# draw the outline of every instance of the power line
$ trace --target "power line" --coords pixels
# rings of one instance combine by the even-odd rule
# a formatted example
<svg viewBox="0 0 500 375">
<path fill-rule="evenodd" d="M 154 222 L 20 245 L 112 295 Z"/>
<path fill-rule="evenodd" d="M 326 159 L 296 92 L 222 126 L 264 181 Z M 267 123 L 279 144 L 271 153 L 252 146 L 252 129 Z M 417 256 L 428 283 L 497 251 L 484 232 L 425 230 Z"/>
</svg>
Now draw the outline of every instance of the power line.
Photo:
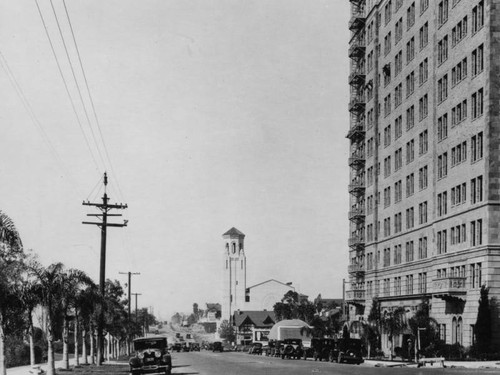
<svg viewBox="0 0 500 375">
<path fill-rule="evenodd" d="M 60 74 L 64 84 L 66 92 L 71 103 L 72 108 L 83 136 L 89 152 L 97 170 L 99 170 L 99 166 L 95 157 L 83 128 L 82 124 L 75 107 L 74 101 L 69 90 L 68 86 L 60 65 L 52 40 L 48 31 L 47 26 L 39 5 L 38 0 L 35 0 L 39 15 L 45 31 L 47 37 Z"/>
<path fill-rule="evenodd" d="M 59 21 L 58 17 L 53 4 L 53 0 L 50 0 L 51 7 L 55 18 L 59 33 L 65 52 L 70 68 L 77 90 L 82 106 L 90 131 L 93 141 L 94 141 L 99 158 L 104 167 L 106 166 L 100 150 L 99 144 L 96 139 L 93 129 L 83 97 L 81 91 L 74 69 L 73 64 L 70 57 L 62 30 Z"/>
<path fill-rule="evenodd" d="M 23 90 L 11 69 L 6 58 L 0 50 L 0 64 L 2 67 L 22 104 L 31 120 L 41 133 L 42 139 L 52 154 L 62 171 L 68 178 L 72 185 L 78 189 L 80 189 L 73 178 L 71 173 L 67 169 L 61 158 L 41 123 L 35 113 L 30 103 Z"/>
<path fill-rule="evenodd" d="M 115 176 L 118 191 L 122 199 L 124 199 L 116 174 L 114 170 L 113 164 L 110 157 L 101 129 L 100 123 L 97 114 L 94 103 L 89 86 L 87 78 L 79 50 L 72 24 L 66 4 L 65 0 L 63 0 L 63 3 L 68 22 L 77 54 L 82 73 L 91 105 L 94 116 L 104 149 L 106 157 L 109 163 L 111 170 Z"/>
</svg>

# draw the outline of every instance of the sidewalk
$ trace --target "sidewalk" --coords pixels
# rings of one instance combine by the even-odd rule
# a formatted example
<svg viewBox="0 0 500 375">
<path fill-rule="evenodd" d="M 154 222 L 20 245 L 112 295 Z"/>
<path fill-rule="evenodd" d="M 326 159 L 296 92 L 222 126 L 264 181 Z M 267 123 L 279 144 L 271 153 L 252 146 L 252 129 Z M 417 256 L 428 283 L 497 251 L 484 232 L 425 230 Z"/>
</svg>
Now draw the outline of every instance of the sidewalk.
<svg viewBox="0 0 500 375">
<path fill-rule="evenodd" d="M 36 375 L 36 371 L 30 372 L 32 368 L 29 364 L 24 366 L 13 367 L 7 369 L 7 375 L 32 375 L 30 374 Z M 128 362 L 122 362 L 111 360 L 113 361 L 105 361 L 104 364 L 128 364 Z M 55 362 L 56 371 L 62 368 L 63 362 L 64 361 L 60 360 Z M 42 363 L 34 366 L 39 366 L 43 371 L 45 375 L 47 368 L 47 363 Z M 70 357 L 69 362 L 70 367 L 75 366 L 75 359 Z M 81 357 L 79 362 L 81 366 L 83 362 L 83 357 Z M 90 365 L 90 356 L 88 356 L 88 362 Z"/>
<path fill-rule="evenodd" d="M 444 364 L 446 368 L 469 368 L 473 369 L 488 368 L 493 369 L 497 368 L 500 369 L 500 361 L 449 361 L 445 360 Z M 417 367 L 417 364 L 414 362 L 390 361 L 382 360 L 375 360 L 369 359 L 364 361 L 363 365 L 370 367 Z M 438 367 L 437 365 L 434 366 Z"/>
</svg>

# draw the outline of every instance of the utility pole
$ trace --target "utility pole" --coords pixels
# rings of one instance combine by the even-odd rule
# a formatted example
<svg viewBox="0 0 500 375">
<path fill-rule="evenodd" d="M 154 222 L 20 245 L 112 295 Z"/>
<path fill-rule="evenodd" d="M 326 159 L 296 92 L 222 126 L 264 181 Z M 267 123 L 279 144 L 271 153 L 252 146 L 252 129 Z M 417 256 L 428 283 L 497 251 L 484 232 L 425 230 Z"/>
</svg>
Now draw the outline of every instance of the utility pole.
<svg viewBox="0 0 500 375">
<path fill-rule="evenodd" d="M 140 275 L 140 273 L 136 272 L 132 272 L 128 271 L 130 272 L 119 272 L 119 274 L 128 274 L 128 316 L 130 322 L 131 320 L 131 276 L 134 275 Z"/>
<path fill-rule="evenodd" d="M 128 274 L 128 320 L 129 326 L 127 330 L 128 336 L 127 349 L 129 356 L 130 354 L 130 349 L 131 337 L 130 332 L 131 324 L 131 276 L 134 275 L 140 275 L 140 273 L 128 271 L 129 272 L 119 272 L 119 274 Z"/>
<path fill-rule="evenodd" d="M 112 209 L 127 209 L 127 204 L 108 204 L 109 199 L 106 190 L 108 180 L 106 172 L 104 175 L 104 194 L 102 198 L 102 203 L 92 203 L 88 201 L 81 203 L 85 206 L 93 206 L 99 209 L 103 213 L 97 214 L 87 214 L 87 216 L 93 216 L 97 218 L 101 217 L 101 222 L 82 222 L 82 224 L 97 225 L 101 230 L 101 241 L 100 264 L 100 268 L 99 289 L 101 297 L 105 298 L 105 275 L 106 253 L 106 247 L 107 227 L 123 227 L 127 225 L 128 220 L 124 220 L 123 224 L 108 223 L 108 217 L 113 216 L 123 216 L 120 214 L 111 214 L 108 212 Z M 103 360 L 104 342 L 103 332 L 104 318 L 104 312 L 102 308 L 99 317 L 97 335 L 97 364 L 98 366 L 102 365 Z"/>
<path fill-rule="evenodd" d="M 137 306 L 138 306 L 137 302 L 138 298 L 136 298 L 140 295 L 143 295 L 140 293 L 133 293 L 131 294 L 135 296 L 135 321 L 137 324 L 138 315 L 138 311 Z"/>
</svg>

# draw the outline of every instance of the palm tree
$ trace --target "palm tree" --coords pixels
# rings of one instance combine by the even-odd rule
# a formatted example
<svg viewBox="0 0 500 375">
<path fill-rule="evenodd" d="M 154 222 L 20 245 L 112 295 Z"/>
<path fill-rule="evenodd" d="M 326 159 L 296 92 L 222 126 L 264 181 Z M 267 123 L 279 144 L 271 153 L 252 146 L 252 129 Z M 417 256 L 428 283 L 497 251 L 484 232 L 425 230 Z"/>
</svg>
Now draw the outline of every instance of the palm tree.
<svg viewBox="0 0 500 375">
<path fill-rule="evenodd" d="M 25 314 L 27 330 L 27 334 L 29 339 L 30 351 L 30 363 L 32 366 L 35 365 L 35 354 L 34 337 L 33 314 L 34 309 L 39 305 L 41 297 L 41 293 L 40 286 L 35 280 L 27 278 L 25 281 L 24 279 L 19 292 L 19 297 L 22 303 Z"/>
<path fill-rule="evenodd" d="M 97 286 L 92 282 L 83 289 L 79 290 L 74 300 L 75 320 L 75 357 L 76 365 L 80 364 L 78 358 L 79 352 L 79 343 L 80 339 L 79 328 L 82 328 L 81 338 L 82 340 L 82 352 L 83 364 L 88 364 L 86 340 L 87 336 L 88 328 L 93 326 L 91 320 L 92 320 L 96 304 L 100 302 L 100 297 Z"/>
<path fill-rule="evenodd" d="M 16 297 L 12 287 L 16 280 L 18 280 L 23 268 L 22 265 L 23 251 L 22 242 L 19 234 L 12 220 L 4 213 L 0 210 L 0 268 L 3 272 L 0 272 L 0 301 L 3 301 L 0 305 L 0 375 L 6 375 L 5 338 L 8 319 L 8 314 L 14 305 L 8 302 Z"/>
<path fill-rule="evenodd" d="M 380 302 L 377 297 L 372 300 L 372 305 L 369 314 L 367 318 L 367 326 L 364 331 L 365 337 L 369 344 L 368 348 L 369 352 L 369 357 L 371 354 L 371 346 L 374 346 L 375 352 L 381 349 L 380 336 L 382 322 L 382 318 L 380 308 Z"/>
<path fill-rule="evenodd" d="M 63 322 L 63 359 L 62 369 L 69 369 L 68 337 L 69 335 L 69 324 L 72 319 L 78 320 L 77 318 L 70 315 L 75 309 L 77 295 L 85 286 L 93 284 L 92 280 L 83 271 L 76 269 L 70 269 L 67 271 L 62 273 L 62 282 L 60 291 L 61 303 L 61 310 L 64 319 Z M 74 335 L 78 335 L 76 331 Z M 74 354 L 78 357 L 78 353 Z"/>
<path fill-rule="evenodd" d="M 417 357 L 417 350 L 426 348 L 434 342 L 436 341 L 438 333 L 438 324 L 436 320 L 430 316 L 430 305 L 428 300 L 425 300 L 418 305 L 416 313 L 408 320 L 408 325 L 411 330 L 414 337 L 415 347 L 415 354 Z"/>
<path fill-rule="evenodd" d="M 404 331 L 407 326 L 406 321 L 406 313 L 404 307 L 397 307 L 395 310 L 386 312 L 382 317 L 382 320 L 381 320 L 383 332 L 387 335 L 390 346 L 390 360 L 394 359 L 393 358 L 393 340 L 394 336 L 400 334 Z"/>
<path fill-rule="evenodd" d="M 87 364 L 87 356 L 86 345 L 85 345 L 87 334 L 89 334 L 91 364 L 94 364 L 94 331 L 97 326 L 98 313 L 98 309 L 101 303 L 101 297 L 98 288 L 95 284 L 93 284 L 86 287 L 81 293 L 77 302 L 79 312 L 82 322 L 82 336 L 83 340 L 82 353 L 84 364 Z"/>
<path fill-rule="evenodd" d="M 48 349 L 47 350 L 48 359 L 47 368 L 47 375 L 55 375 L 55 367 L 53 346 L 55 325 L 61 310 L 62 292 L 64 265 L 61 263 L 56 263 L 49 265 L 46 269 L 36 262 L 32 266 L 32 271 L 37 277 L 40 284 L 41 296 L 41 303 L 44 310 L 45 323 L 44 328 L 46 333 Z"/>
</svg>

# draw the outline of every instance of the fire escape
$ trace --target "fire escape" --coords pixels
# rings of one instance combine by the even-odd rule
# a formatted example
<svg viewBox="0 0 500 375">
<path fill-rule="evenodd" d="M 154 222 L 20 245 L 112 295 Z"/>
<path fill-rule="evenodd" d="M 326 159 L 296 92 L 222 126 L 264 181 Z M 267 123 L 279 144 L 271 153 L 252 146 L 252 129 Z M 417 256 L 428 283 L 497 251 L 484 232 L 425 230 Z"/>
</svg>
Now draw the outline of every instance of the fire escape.
<svg viewBox="0 0 500 375">
<path fill-rule="evenodd" d="M 363 313 L 365 298 L 365 284 L 364 280 L 365 270 L 365 165 L 366 158 L 365 153 L 365 108 L 366 104 L 364 92 L 365 84 L 365 35 L 364 28 L 366 19 L 365 12 L 365 0 L 351 0 L 351 18 L 349 22 L 349 28 L 351 32 L 351 39 L 348 52 L 351 63 L 349 79 L 350 93 L 349 111 L 350 115 L 350 126 L 347 137 L 350 141 L 350 155 L 348 162 L 350 169 L 350 182 L 348 188 L 350 196 L 350 209 L 348 215 L 350 222 L 350 237 L 348 241 L 350 263 L 348 267 L 350 286 L 346 292 L 346 302 L 356 306 L 356 315 Z"/>
</svg>

